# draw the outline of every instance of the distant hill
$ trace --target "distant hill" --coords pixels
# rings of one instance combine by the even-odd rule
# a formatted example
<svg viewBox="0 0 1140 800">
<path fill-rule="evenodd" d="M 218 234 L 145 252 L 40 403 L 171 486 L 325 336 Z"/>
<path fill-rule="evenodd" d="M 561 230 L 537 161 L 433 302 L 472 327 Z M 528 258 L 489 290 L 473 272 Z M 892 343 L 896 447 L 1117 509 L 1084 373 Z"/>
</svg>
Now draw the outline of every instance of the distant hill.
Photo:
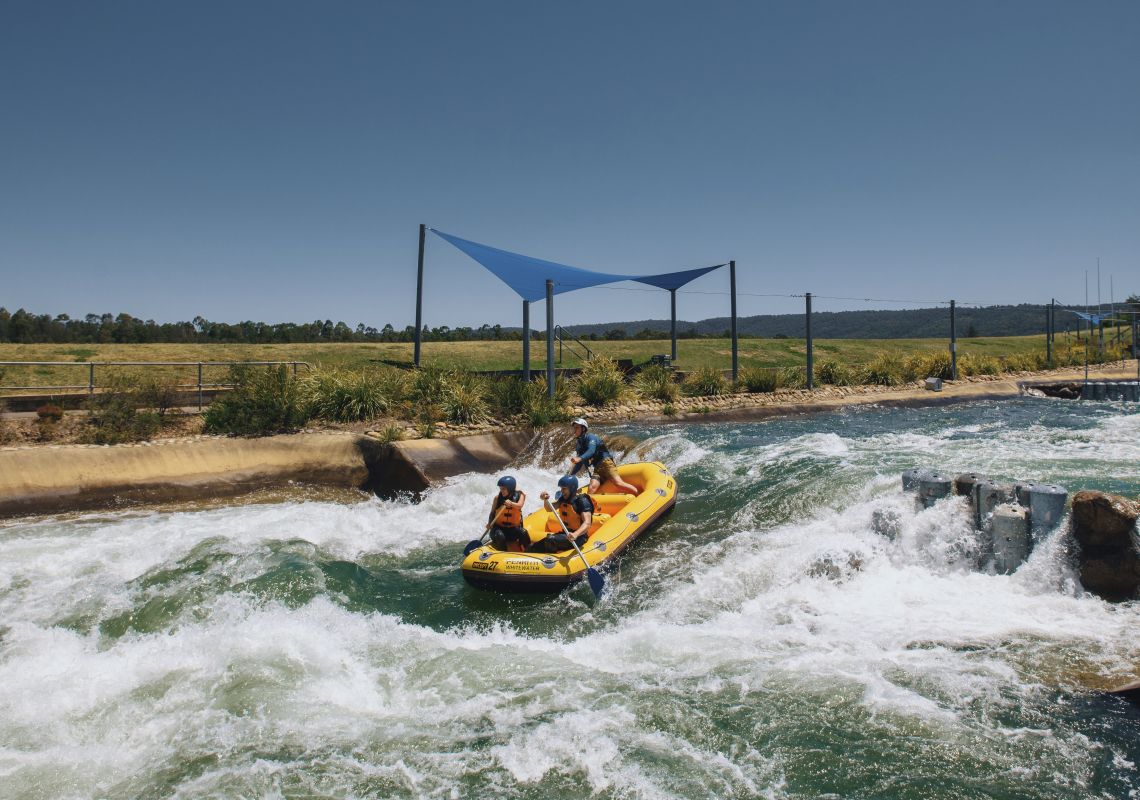
<svg viewBox="0 0 1140 800">
<path fill-rule="evenodd" d="M 903 310 L 880 310 L 829 312 L 812 312 L 812 337 L 847 339 L 943 338 L 949 337 L 949 307 Z M 1012 336 L 1045 333 L 1046 311 L 1044 306 L 1024 304 L 1013 306 L 956 308 L 956 330 L 960 339 L 972 336 Z M 802 314 L 762 315 L 737 318 L 739 334 L 768 338 L 780 337 L 803 338 L 805 334 L 805 318 Z M 669 336 L 669 319 L 651 319 L 627 322 L 564 326 L 577 336 L 592 335 L 602 337 L 615 330 L 622 330 L 628 338 L 646 329 Z M 698 335 L 721 334 L 730 328 L 730 319 L 725 315 L 694 322 L 677 320 L 678 336 L 694 330 Z M 1075 315 L 1063 312 L 1058 304 L 1056 322 L 1058 332 L 1073 327 L 1077 319 Z"/>
</svg>

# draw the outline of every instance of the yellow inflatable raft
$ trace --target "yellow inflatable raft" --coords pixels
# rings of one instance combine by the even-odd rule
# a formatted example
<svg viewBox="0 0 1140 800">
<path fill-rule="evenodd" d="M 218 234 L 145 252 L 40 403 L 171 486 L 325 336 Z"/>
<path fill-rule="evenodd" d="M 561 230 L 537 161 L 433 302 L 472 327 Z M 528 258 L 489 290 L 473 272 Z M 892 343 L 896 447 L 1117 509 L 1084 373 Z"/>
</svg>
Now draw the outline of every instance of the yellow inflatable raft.
<svg viewBox="0 0 1140 800">
<path fill-rule="evenodd" d="M 611 484 L 603 483 L 598 493 L 591 494 L 595 509 L 589 537 L 580 548 L 590 567 L 600 568 L 620 554 L 637 536 L 646 531 L 674 507 L 676 496 L 676 481 L 665 466 L 658 462 L 640 462 L 620 465 L 618 471 L 623 480 L 639 489 L 638 495 L 618 493 Z M 585 577 L 587 567 L 573 549 L 553 554 L 503 551 L 487 543 L 470 552 L 462 562 L 461 570 L 466 581 L 476 588 L 523 592 L 555 592 Z M 559 519 L 544 507 L 526 516 L 523 524 L 533 543 L 562 530 Z M 527 503 L 538 501 L 539 490 L 531 487 Z"/>
</svg>

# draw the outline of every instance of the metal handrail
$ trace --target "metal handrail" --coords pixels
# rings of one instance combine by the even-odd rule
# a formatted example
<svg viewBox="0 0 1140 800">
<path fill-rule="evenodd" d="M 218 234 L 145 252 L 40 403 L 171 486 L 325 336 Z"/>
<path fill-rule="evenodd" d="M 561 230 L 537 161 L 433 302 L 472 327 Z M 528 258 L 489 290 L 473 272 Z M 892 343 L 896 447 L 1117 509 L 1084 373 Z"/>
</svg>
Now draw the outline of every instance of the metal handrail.
<svg viewBox="0 0 1140 800">
<path fill-rule="evenodd" d="M 559 344 L 559 348 L 558 363 L 561 364 L 563 360 L 562 349 L 564 340 L 568 339 L 581 346 L 585 354 L 585 360 L 589 361 L 593 358 L 594 354 L 592 350 L 583 342 L 572 334 L 568 333 L 562 326 L 556 325 L 554 328 L 554 334 Z M 569 348 L 574 352 L 572 344 Z"/>
<path fill-rule="evenodd" d="M 161 362 L 119 361 L 78 362 L 72 361 L 0 361 L 0 367 L 9 366 L 16 367 L 39 366 L 68 367 L 84 367 L 88 369 L 88 383 L 84 385 L 10 386 L 0 385 L 0 389 L 21 391 L 32 390 L 51 391 L 55 390 L 86 389 L 89 397 L 95 393 L 95 367 L 124 367 L 193 366 L 197 368 L 197 382 L 189 384 L 176 384 L 174 388 L 196 388 L 198 396 L 198 409 L 202 410 L 204 402 L 203 389 L 232 387 L 233 383 L 203 383 L 203 369 L 209 367 L 260 366 L 271 366 L 286 365 L 291 366 L 295 378 L 299 365 L 311 371 L 312 367 L 308 362 L 300 361 L 165 361 Z"/>
</svg>

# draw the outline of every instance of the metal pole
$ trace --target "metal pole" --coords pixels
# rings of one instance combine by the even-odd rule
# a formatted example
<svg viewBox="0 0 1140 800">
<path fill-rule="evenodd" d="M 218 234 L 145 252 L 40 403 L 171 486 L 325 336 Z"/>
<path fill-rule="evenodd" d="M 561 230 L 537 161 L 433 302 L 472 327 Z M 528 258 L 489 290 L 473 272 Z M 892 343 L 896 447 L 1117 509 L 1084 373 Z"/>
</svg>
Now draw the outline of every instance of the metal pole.
<svg viewBox="0 0 1140 800">
<path fill-rule="evenodd" d="M 951 368 L 951 380 L 957 380 L 958 376 L 956 350 L 956 304 L 955 300 L 950 300 L 950 346 Z"/>
<path fill-rule="evenodd" d="M 198 409 L 200 413 L 203 406 L 203 367 L 202 362 L 198 362 L 197 367 L 197 378 L 198 400 Z"/>
<path fill-rule="evenodd" d="M 739 366 L 738 361 L 737 309 L 736 278 L 736 263 L 734 259 L 729 262 L 730 268 L 731 319 L 732 376 L 734 384 L 738 379 Z"/>
<path fill-rule="evenodd" d="M 809 390 L 814 388 L 814 371 L 813 340 L 811 328 L 812 304 L 812 294 L 808 291 L 805 295 L 805 328 L 806 350 L 807 363 L 806 368 L 806 385 Z"/>
<path fill-rule="evenodd" d="M 547 333 L 546 350 L 547 372 L 547 390 L 549 398 L 553 399 L 555 395 L 554 343 L 553 336 L 554 319 L 553 300 L 553 283 L 552 279 L 546 279 L 546 319 Z"/>
<path fill-rule="evenodd" d="M 423 271 L 424 267 L 424 257 L 426 230 L 426 224 L 419 224 L 419 239 L 416 306 L 416 323 L 414 353 L 414 365 L 418 368 L 421 364 L 422 328 Z"/>
<path fill-rule="evenodd" d="M 671 339 L 672 343 L 671 350 L 671 361 L 676 363 L 677 357 L 677 336 L 676 323 L 677 319 L 676 304 L 676 289 L 670 289 L 671 307 Z"/>
<path fill-rule="evenodd" d="M 523 300 L 523 380 L 528 383 L 531 379 L 530 354 L 530 334 L 529 301 Z"/>
<path fill-rule="evenodd" d="M 89 384 L 88 388 L 89 392 L 89 398 L 93 395 L 95 380 L 95 364 L 91 363 L 89 366 Z"/>
</svg>

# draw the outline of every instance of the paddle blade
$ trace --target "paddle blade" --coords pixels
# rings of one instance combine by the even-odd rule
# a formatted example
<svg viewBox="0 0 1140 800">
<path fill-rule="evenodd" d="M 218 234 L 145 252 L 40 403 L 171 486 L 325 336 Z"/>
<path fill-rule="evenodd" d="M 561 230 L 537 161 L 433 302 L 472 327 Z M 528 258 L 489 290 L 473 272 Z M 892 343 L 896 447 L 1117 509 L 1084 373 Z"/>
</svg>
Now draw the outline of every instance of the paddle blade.
<svg viewBox="0 0 1140 800">
<path fill-rule="evenodd" d="M 465 557 L 475 550 L 479 548 L 482 544 L 482 540 L 472 540 L 465 546 L 464 551 L 464 555 Z"/>
<path fill-rule="evenodd" d="M 587 571 L 587 576 L 590 587 L 597 599 L 600 599 L 605 586 L 604 576 L 596 569 L 591 567 Z"/>
</svg>

